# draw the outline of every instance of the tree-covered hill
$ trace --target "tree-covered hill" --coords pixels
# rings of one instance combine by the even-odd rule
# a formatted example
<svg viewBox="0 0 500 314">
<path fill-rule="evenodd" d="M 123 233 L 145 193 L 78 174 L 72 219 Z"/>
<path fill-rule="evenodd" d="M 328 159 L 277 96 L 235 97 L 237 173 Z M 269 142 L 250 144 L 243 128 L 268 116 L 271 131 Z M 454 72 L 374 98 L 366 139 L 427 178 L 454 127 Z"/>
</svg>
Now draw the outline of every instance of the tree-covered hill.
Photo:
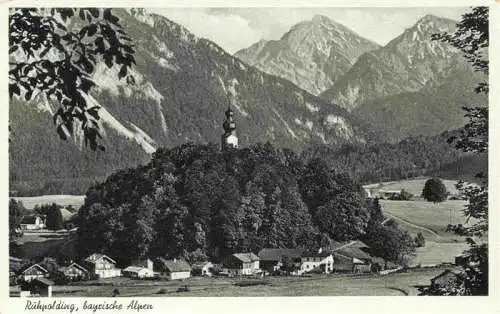
<svg viewBox="0 0 500 314">
<path fill-rule="evenodd" d="M 269 144 L 257 144 L 248 148 L 221 152 L 216 145 L 185 144 L 171 149 L 159 149 L 147 165 L 120 171 L 112 175 L 104 182 L 96 185 L 88 190 L 85 203 L 79 211 L 79 245 L 82 256 L 94 252 L 108 253 L 124 265 L 134 258 L 146 256 L 205 256 L 217 261 L 227 254 L 239 251 L 257 251 L 264 247 L 289 248 L 311 248 L 328 247 L 335 241 L 346 241 L 366 237 L 368 227 L 380 218 L 374 216 L 371 202 L 365 200 L 361 187 L 344 175 L 330 170 L 322 160 L 313 159 L 306 164 L 291 150 L 274 148 Z"/>
</svg>

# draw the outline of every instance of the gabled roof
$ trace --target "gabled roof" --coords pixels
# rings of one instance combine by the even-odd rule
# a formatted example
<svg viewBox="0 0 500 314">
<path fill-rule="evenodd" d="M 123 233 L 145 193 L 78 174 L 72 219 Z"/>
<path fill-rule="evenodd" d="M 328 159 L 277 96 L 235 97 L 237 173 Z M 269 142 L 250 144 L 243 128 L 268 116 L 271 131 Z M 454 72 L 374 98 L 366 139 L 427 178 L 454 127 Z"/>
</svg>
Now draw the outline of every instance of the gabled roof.
<svg viewBox="0 0 500 314">
<path fill-rule="evenodd" d="M 25 215 L 21 220 L 20 224 L 35 224 L 36 222 L 36 218 L 38 218 L 41 216 L 39 215 Z"/>
<path fill-rule="evenodd" d="M 134 272 L 139 273 L 141 271 L 146 270 L 150 270 L 147 268 L 136 266 L 129 266 L 122 270 L 125 272 Z"/>
<path fill-rule="evenodd" d="M 171 272 L 184 272 L 191 271 L 191 267 L 186 261 L 182 259 L 168 260 L 165 259 L 160 257 L 160 258 L 156 259 L 161 262 L 164 266 L 167 269 Z"/>
<path fill-rule="evenodd" d="M 68 266 L 60 268 L 60 271 L 64 272 L 68 269 L 72 267 L 78 268 L 79 269 L 83 271 L 88 273 L 88 270 L 82 266 L 76 263 L 73 263 Z"/>
<path fill-rule="evenodd" d="M 28 266 L 23 269 L 22 272 L 23 273 L 27 271 L 32 268 L 37 268 L 43 272 L 48 273 L 48 270 L 41 266 L 42 265 L 37 264 L 33 264 L 33 265 Z"/>
<path fill-rule="evenodd" d="M 232 256 L 241 261 L 245 263 L 257 261 L 259 261 L 259 257 L 253 253 L 251 252 L 249 253 L 236 253 L 232 254 Z"/>
<path fill-rule="evenodd" d="M 304 251 L 301 256 L 304 257 L 327 257 L 331 255 L 332 255 L 332 253 L 328 251 L 324 250 L 320 252 L 318 251 Z"/>
<path fill-rule="evenodd" d="M 206 261 L 202 262 L 197 262 L 192 264 L 191 267 L 194 268 L 198 268 L 200 269 L 208 265 L 212 265 L 213 267 L 213 263 L 209 261 Z"/>
<path fill-rule="evenodd" d="M 457 277 L 459 277 L 459 278 L 463 276 L 463 274 L 460 270 L 456 269 L 448 269 L 444 271 L 431 279 L 431 282 L 434 281 L 439 278 L 451 273 L 452 274 Z"/>
<path fill-rule="evenodd" d="M 111 262 L 111 263 L 116 264 L 116 261 L 115 261 L 106 255 L 99 253 L 94 253 L 85 259 L 86 262 L 94 263 L 101 259 L 106 259 Z"/>
<path fill-rule="evenodd" d="M 371 256 L 360 248 L 358 247 L 354 247 L 348 246 L 350 247 L 345 247 L 341 249 L 335 251 L 335 252 L 343 255 L 346 256 L 363 260 L 366 259 L 371 259 Z"/>
<path fill-rule="evenodd" d="M 263 261 L 281 261 L 283 257 L 284 256 L 285 256 L 292 259 L 300 258 L 302 254 L 305 250 L 303 249 L 297 249 L 277 248 L 263 248 L 258 254 L 260 260 Z"/>
</svg>

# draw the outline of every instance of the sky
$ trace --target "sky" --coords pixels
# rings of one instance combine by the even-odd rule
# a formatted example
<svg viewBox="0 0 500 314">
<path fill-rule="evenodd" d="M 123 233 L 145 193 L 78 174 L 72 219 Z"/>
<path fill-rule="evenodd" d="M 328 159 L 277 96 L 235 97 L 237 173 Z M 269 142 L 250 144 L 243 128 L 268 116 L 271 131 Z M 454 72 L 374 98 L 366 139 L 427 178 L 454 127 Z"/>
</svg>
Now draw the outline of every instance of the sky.
<svg viewBox="0 0 500 314">
<path fill-rule="evenodd" d="M 321 14 L 352 29 L 360 35 L 379 44 L 384 45 L 410 27 L 420 18 L 429 14 L 458 20 L 463 13 L 471 11 L 469 7 L 446 7 L 398 8 L 297 8 L 270 7 L 272 8 L 153 8 L 148 11 L 160 14 L 182 25 L 199 37 L 203 37 L 212 40 L 230 53 L 234 53 L 240 49 L 245 48 L 262 39 L 278 39 L 294 25 L 302 21 L 311 19 L 314 15 Z"/>
</svg>

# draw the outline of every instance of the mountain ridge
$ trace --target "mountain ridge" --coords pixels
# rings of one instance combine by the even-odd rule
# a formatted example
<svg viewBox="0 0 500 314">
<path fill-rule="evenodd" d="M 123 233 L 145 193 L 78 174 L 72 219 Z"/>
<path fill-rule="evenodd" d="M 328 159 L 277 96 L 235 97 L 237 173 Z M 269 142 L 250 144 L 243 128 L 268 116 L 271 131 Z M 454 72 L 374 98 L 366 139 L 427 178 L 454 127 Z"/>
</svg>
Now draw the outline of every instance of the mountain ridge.
<svg viewBox="0 0 500 314">
<path fill-rule="evenodd" d="M 279 40 L 261 40 L 247 48 L 236 51 L 235 56 L 267 73 L 282 77 L 313 94 L 317 95 L 332 85 L 337 78 L 347 71 L 354 62 L 363 52 L 378 48 L 377 44 L 359 35 L 343 25 L 332 20 L 325 16 L 316 15 L 311 19 L 300 22 L 291 27 Z"/>
</svg>

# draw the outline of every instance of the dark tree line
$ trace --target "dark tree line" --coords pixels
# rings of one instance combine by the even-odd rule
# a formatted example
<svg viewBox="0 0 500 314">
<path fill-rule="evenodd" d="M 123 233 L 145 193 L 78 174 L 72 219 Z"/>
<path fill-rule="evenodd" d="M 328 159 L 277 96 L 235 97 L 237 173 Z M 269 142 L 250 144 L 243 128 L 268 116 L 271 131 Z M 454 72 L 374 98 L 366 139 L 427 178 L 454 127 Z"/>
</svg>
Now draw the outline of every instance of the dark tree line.
<svg viewBox="0 0 500 314">
<path fill-rule="evenodd" d="M 366 235 L 371 213 L 372 204 L 365 200 L 362 189 L 346 176 L 331 170 L 320 159 L 305 163 L 292 151 L 275 149 L 269 144 L 259 144 L 248 148 L 221 152 L 218 146 L 186 144 L 172 149 L 159 149 L 147 165 L 120 171 L 112 175 L 104 182 L 89 189 L 85 203 L 80 210 L 78 217 L 80 246 L 82 255 L 98 251 L 108 253 L 122 263 L 127 263 L 132 259 L 148 255 L 153 256 L 210 258 L 218 260 L 228 254 L 239 251 L 258 251 L 264 247 L 289 248 L 315 248 L 328 246 L 334 241 L 344 241 L 356 239 Z"/>
<path fill-rule="evenodd" d="M 362 145 L 345 145 L 339 148 L 325 145 L 312 147 L 304 151 L 301 155 L 306 162 L 315 159 L 323 159 L 328 166 L 339 172 L 344 172 L 355 181 L 363 184 L 411 178 L 416 176 L 441 174 L 453 177 L 468 175 L 469 167 L 474 168 L 474 162 L 479 167 L 483 166 L 484 162 L 470 158 L 470 156 L 452 148 L 447 142 L 448 138 L 459 135 L 459 131 L 454 131 L 435 136 L 420 136 L 408 138 L 397 143 L 378 143 Z"/>
</svg>

